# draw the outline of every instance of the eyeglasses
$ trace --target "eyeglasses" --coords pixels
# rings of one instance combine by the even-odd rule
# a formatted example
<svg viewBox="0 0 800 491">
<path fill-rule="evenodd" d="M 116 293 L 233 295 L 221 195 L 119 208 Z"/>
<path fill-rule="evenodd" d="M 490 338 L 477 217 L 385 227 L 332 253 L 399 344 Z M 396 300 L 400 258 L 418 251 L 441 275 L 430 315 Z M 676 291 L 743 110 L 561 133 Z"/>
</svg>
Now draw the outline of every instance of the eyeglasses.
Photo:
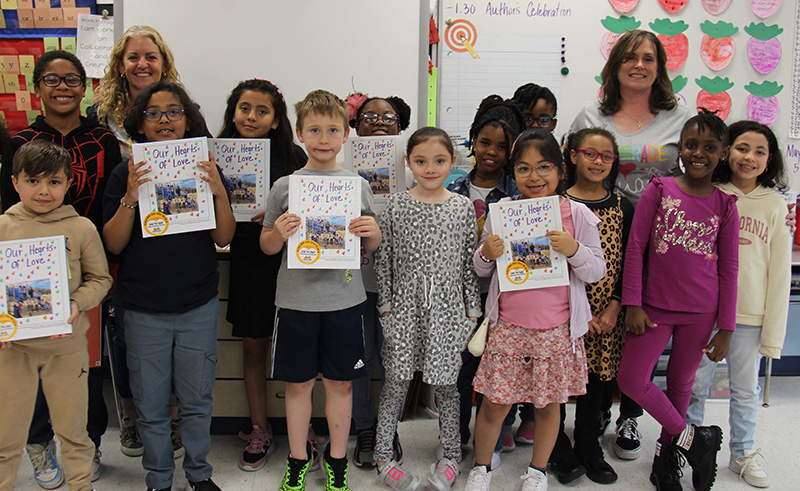
<svg viewBox="0 0 800 491">
<path fill-rule="evenodd" d="M 379 114 L 372 112 L 366 112 L 361 115 L 361 120 L 369 124 L 376 124 L 380 119 L 385 125 L 389 126 L 393 125 L 398 122 L 398 115 L 394 113 L 389 113 Z"/>
<path fill-rule="evenodd" d="M 583 149 L 578 149 L 579 152 L 583 153 L 585 158 L 591 161 L 595 161 L 599 155 L 603 163 L 609 164 L 613 164 L 618 157 L 617 155 L 611 152 L 601 152 L 595 149 L 591 148 L 587 148 Z"/>
<path fill-rule="evenodd" d="M 547 177 L 557 166 L 553 164 L 542 164 L 536 167 L 531 166 L 526 164 L 522 164 L 514 167 L 515 172 L 518 177 L 526 178 L 531 175 L 531 173 L 535 171 L 540 177 Z"/>
<path fill-rule="evenodd" d="M 62 81 L 69 87 L 78 87 L 84 83 L 84 78 L 79 75 L 73 74 L 69 74 L 66 76 L 60 76 L 53 74 L 48 74 L 39 78 L 39 81 L 43 82 L 45 86 L 52 87 L 56 87 L 60 85 Z"/>
<path fill-rule="evenodd" d="M 144 119 L 149 122 L 160 122 L 162 115 L 166 115 L 168 121 L 178 121 L 182 119 L 184 115 L 184 109 L 173 108 L 166 111 L 161 111 L 153 109 L 150 109 L 143 111 Z"/>
<path fill-rule="evenodd" d="M 523 116 L 525 123 L 527 127 L 533 126 L 535 122 L 539 128 L 549 128 L 555 125 L 556 118 L 548 117 L 536 117 L 528 115 Z"/>
</svg>

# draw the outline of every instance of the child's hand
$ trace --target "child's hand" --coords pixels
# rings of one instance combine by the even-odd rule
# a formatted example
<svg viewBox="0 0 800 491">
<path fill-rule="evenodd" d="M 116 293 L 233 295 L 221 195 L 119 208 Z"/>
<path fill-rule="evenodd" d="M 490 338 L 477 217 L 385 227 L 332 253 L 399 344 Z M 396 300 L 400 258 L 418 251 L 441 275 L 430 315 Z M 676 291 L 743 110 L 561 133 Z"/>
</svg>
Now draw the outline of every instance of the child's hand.
<svg viewBox="0 0 800 491">
<path fill-rule="evenodd" d="M 546 235 L 550 240 L 551 249 L 568 257 L 572 257 L 578 250 L 579 244 L 565 227 L 562 227 L 563 231 L 558 231 L 552 230 L 547 232 Z"/>
<path fill-rule="evenodd" d="M 80 312 L 79 307 L 76 301 L 75 302 L 74 300 L 70 302 L 71 310 L 71 314 L 67 321 L 68 324 L 73 325 L 75 321 L 76 321 L 78 317 Z"/>
<path fill-rule="evenodd" d="M 720 329 L 712 338 L 703 350 L 711 361 L 716 362 L 722 361 L 728 354 L 731 342 L 733 331 Z"/>
<path fill-rule="evenodd" d="M 598 334 L 612 331 L 616 326 L 621 306 L 620 302 L 616 300 L 611 300 L 608 306 L 597 316 L 593 316 L 593 317 L 589 324 L 590 330 L 594 333 Z"/>
<path fill-rule="evenodd" d="M 350 232 L 361 238 L 365 238 L 376 237 L 381 233 L 378 225 L 374 218 L 370 216 L 361 216 L 352 220 L 348 228 Z"/>
<path fill-rule="evenodd" d="M 796 231 L 797 227 L 796 212 L 795 206 L 792 204 L 787 204 L 789 211 L 786 217 L 786 224 L 789 228 L 792 235 L 794 235 Z"/>
<path fill-rule="evenodd" d="M 390 315 L 391 313 L 391 311 L 387 311 L 389 312 L 385 312 L 381 314 L 381 317 L 386 317 Z"/>
<path fill-rule="evenodd" d="M 503 253 L 504 245 L 502 240 L 499 235 L 495 234 L 490 234 L 482 246 L 482 251 L 483 255 L 487 260 L 491 261 L 496 259 L 500 257 Z"/>
<path fill-rule="evenodd" d="M 265 215 L 265 211 L 261 211 L 252 217 L 251 218 L 250 220 L 257 223 L 261 225 L 263 225 L 263 220 Z"/>
<path fill-rule="evenodd" d="M 478 318 L 476 317 L 475 317 L 472 316 L 468 317 L 473 323 L 477 323 Z"/>
<path fill-rule="evenodd" d="M 299 216 L 287 211 L 276 219 L 272 230 L 277 233 L 283 243 L 298 230 L 301 220 Z"/>
<path fill-rule="evenodd" d="M 0 341 L 0 351 L 11 348 L 12 342 L 10 341 Z"/>
<path fill-rule="evenodd" d="M 651 321 L 649 317 L 641 306 L 635 306 L 629 305 L 627 308 L 625 322 L 627 328 L 629 332 L 635 335 L 640 335 L 645 332 L 646 327 L 656 327 L 656 324 Z"/>
<path fill-rule="evenodd" d="M 209 184 L 209 189 L 214 196 L 221 196 L 226 194 L 225 188 L 223 184 L 212 154 L 209 150 L 209 161 L 202 161 L 198 162 L 197 167 L 204 172 L 199 174 L 200 178 Z"/>
<path fill-rule="evenodd" d="M 124 199 L 125 203 L 132 206 L 138 202 L 139 194 L 139 187 L 152 179 L 150 177 L 144 177 L 152 171 L 148 168 L 143 168 L 146 162 L 142 161 L 134 164 L 132 154 L 128 163 L 128 176 L 127 187 Z"/>
</svg>

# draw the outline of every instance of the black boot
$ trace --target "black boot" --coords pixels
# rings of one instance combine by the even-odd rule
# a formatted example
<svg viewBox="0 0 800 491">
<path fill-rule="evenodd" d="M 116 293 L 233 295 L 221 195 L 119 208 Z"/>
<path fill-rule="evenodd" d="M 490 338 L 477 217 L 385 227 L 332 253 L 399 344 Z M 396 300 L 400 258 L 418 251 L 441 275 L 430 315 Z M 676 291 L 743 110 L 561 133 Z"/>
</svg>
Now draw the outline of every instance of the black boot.
<svg viewBox="0 0 800 491">
<path fill-rule="evenodd" d="M 714 484 L 717 468 L 716 458 L 722 442 L 722 429 L 717 426 L 698 426 L 690 425 L 677 437 L 676 447 L 686 458 L 692 469 L 692 482 L 696 491 L 709 491 Z"/>
<path fill-rule="evenodd" d="M 680 479 L 682 475 L 682 471 L 680 470 L 679 457 L 675 445 L 668 445 L 657 442 L 655 456 L 650 477 L 651 483 L 655 485 L 658 491 L 681 491 Z"/>
</svg>

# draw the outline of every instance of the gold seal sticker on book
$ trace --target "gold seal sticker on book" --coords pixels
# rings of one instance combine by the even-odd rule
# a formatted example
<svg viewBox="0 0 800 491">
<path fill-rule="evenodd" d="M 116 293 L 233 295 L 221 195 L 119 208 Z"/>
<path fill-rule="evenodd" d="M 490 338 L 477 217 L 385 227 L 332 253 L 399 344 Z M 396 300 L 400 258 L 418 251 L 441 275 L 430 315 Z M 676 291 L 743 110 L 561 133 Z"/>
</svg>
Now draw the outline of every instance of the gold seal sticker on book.
<svg viewBox="0 0 800 491">
<path fill-rule="evenodd" d="M 509 263 L 506 269 L 506 276 L 509 281 L 514 284 L 519 285 L 524 283 L 528 279 L 529 275 L 529 270 L 528 266 L 524 263 L 520 261 L 514 261 Z"/>
<path fill-rule="evenodd" d="M 167 231 L 169 225 L 169 221 L 164 213 L 154 211 L 147 214 L 144 221 L 144 229 L 152 236 L 159 236 L 163 234 Z"/>
<path fill-rule="evenodd" d="M 304 264 L 310 265 L 316 262 L 321 257 L 321 250 L 317 242 L 310 240 L 303 240 L 298 245 L 296 251 L 297 258 Z"/>
<path fill-rule="evenodd" d="M 16 318 L 9 314 L 5 313 L 0 315 L 0 341 L 5 341 L 11 339 L 16 334 L 17 328 L 17 323 Z"/>
</svg>

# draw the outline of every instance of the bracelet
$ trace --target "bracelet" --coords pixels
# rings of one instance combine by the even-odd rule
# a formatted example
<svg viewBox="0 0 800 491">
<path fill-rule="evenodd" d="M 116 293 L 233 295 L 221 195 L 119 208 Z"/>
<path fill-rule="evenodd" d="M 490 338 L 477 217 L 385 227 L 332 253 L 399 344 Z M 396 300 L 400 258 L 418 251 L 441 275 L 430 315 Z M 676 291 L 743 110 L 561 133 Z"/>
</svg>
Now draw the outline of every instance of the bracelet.
<svg viewBox="0 0 800 491">
<path fill-rule="evenodd" d="M 133 210 L 135 210 L 138 205 L 138 203 L 137 201 L 134 205 L 130 205 L 128 204 L 124 201 L 124 197 L 122 198 L 120 198 L 120 204 L 124 207 Z"/>
<path fill-rule="evenodd" d="M 490 263 L 495 260 L 491 260 L 485 257 L 484 253 L 483 255 L 482 246 L 479 250 L 479 257 L 486 263 Z"/>
</svg>

